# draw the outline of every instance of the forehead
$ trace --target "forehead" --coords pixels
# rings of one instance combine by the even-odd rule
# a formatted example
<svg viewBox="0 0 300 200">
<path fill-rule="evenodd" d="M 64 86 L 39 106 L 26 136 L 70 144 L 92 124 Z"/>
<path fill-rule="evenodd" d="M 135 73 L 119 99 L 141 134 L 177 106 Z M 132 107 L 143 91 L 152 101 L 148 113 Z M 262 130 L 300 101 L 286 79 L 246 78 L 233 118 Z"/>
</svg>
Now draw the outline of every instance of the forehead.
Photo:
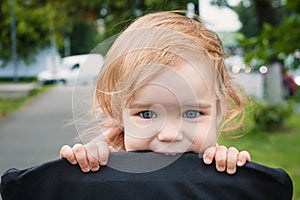
<svg viewBox="0 0 300 200">
<path fill-rule="evenodd" d="M 212 66 L 207 66 L 203 63 L 204 66 L 196 67 L 198 68 L 193 67 L 190 63 L 184 62 L 177 62 L 175 66 L 171 67 L 168 67 L 152 79 L 142 88 L 138 89 L 134 95 L 134 99 L 147 99 L 151 99 L 155 101 L 163 100 L 167 102 L 172 98 L 176 98 L 180 102 L 195 102 L 204 101 L 209 102 L 214 94 L 212 91 L 213 85 L 213 79 L 212 74 L 209 69 Z"/>
<path fill-rule="evenodd" d="M 188 62 L 182 60 L 178 60 L 172 67 L 168 67 L 151 80 L 149 83 L 157 83 L 171 87 L 175 86 L 179 89 L 185 89 L 190 88 L 194 90 L 203 89 L 207 90 L 211 94 L 214 83 L 214 74 L 212 69 L 213 67 L 210 62 L 202 62 L 197 64 L 196 66 Z"/>
</svg>

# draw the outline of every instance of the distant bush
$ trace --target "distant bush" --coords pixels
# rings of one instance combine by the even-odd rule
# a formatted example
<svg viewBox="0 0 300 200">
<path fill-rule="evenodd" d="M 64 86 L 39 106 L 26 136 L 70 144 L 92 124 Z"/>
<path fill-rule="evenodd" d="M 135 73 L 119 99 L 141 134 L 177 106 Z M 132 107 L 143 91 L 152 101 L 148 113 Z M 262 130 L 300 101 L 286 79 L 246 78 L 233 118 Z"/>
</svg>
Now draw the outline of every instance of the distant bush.
<svg viewBox="0 0 300 200">
<path fill-rule="evenodd" d="M 256 130 L 265 131 L 272 131 L 283 128 L 284 122 L 286 118 L 290 117 L 293 113 L 294 112 L 293 105 L 290 103 L 285 103 L 274 105 L 267 104 L 263 103 L 258 103 L 257 106 L 256 114 L 254 116 L 255 128 Z"/>
<path fill-rule="evenodd" d="M 300 91 L 299 86 L 298 88 L 295 92 L 293 97 L 291 98 L 296 102 L 300 102 Z"/>
</svg>

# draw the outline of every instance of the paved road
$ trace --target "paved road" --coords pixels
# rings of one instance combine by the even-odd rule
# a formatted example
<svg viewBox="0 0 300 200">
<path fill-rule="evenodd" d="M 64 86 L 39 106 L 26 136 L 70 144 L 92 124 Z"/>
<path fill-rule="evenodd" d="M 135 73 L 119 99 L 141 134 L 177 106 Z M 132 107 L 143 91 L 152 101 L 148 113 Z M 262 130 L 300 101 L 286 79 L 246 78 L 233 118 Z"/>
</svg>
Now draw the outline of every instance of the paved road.
<svg viewBox="0 0 300 200">
<path fill-rule="evenodd" d="M 72 86 L 56 86 L 49 91 L 39 96 L 33 100 L 16 112 L 11 114 L 0 121 L 0 173 L 3 174 L 3 172 L 9 168 L 27 168 L 59 157 L 59 149 L 64 144 L 73 144 L 77 133 L 74 125 L 65 126 L 67 121 L 72 118 L 72 108 L 71 104 L 72 100 Z"/>
</svg>

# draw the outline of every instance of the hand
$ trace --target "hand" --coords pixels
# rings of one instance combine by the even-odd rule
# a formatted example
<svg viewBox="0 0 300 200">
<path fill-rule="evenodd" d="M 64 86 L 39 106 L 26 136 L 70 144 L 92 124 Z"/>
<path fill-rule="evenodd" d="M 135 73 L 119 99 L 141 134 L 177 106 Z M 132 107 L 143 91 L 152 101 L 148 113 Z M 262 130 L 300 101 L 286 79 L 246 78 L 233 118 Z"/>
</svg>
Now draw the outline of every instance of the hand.
<svg viewBox="0 0 300 200">
<path fill-rule="evenodd" d="M 108 160 L 109 154 L 111 152 L 116 151 L 113 147 L 109 147 L 105 141 L 100 141 L 96 143 L 92 142 L 91 142 L 85 145 L 80 144 L 76 144 L 72 147 L 65 145 L 61 148 L 60 153 L 60 158 L 66 158 L 70 163 L 74 165 L 78 163 L 82 171 L 86 173 L 92 171 L 94 172 L 99 170 L 101 165 L 102 166 L 106 165 Z"/>
<path fill-rule="evenodd" d="M 204 163 L 207 164 L 211 164 L 214 158 L 216 164 L 216 168 L 219 172 L 223 172 L 225 171 L 225 169 L 228 174 L 234 174 L 236 171 L 238 165 L 240 167 L 246 164 L 246 162 L 251 160 L 250 154 L 246 151 L 242 151 L 240 152 L 234 147 L 230 147 L 228 148 L 224 146 L 220 146 L 216 146 L 207 148 L 204 152 L 203 157 Z"/>
</svg>

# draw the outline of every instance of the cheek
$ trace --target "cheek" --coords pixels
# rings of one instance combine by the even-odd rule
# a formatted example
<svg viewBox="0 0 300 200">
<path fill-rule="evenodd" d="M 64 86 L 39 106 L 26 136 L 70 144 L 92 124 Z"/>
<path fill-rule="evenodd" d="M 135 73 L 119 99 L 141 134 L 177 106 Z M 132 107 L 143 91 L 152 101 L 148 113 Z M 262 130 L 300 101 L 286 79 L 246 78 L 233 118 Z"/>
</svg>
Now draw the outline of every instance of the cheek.
<svg viewBox="0 0 300 200">
<path fill-rule="evenodd" d="M 157 130 L 157 125 L 153 124 L 151 120 L 147 120 L 141 121 L 138 117 L 129 115 L 128 111 L 124 110 L 123 115 L 124 135 L 124 142 L 126 151 L 147 150 L 149 149 L 149 145 L 156 134 Z"/>
<path fill-rule="evenodd" d="M 205 149 L 216 144 L 217 140 L 217 133 L 216 126 L 213 124 L 209 122 L 203 122 L 196 125 L 192 125 L 184 126 L 184 133 L 188 138 L 191 142 L 192 151 L 199 153 L 203 152 Z"/>
<path fill-rule="evenodd" d="M 147 138 L 141 138 L 131 137 L 130 135 L 124 134 L 124 143 L 126 151 L 130 151 L 143 150 L 149 150 L 149 145 L 151 141 L 151 139 Z"/>
<path fill-rule="evenodd" d="M 141 139 L 145 139 L 153 137 L 156 135 L 161 126 L 159 123 L 154 123 L 150 120 L 147 120 L 147 122 L 140 122 L 139 120 L 135 120 L 132 118 L 127 118 L 129 119 L 124 120 L 124 133 L 132 138 Z"/>
</svg>

